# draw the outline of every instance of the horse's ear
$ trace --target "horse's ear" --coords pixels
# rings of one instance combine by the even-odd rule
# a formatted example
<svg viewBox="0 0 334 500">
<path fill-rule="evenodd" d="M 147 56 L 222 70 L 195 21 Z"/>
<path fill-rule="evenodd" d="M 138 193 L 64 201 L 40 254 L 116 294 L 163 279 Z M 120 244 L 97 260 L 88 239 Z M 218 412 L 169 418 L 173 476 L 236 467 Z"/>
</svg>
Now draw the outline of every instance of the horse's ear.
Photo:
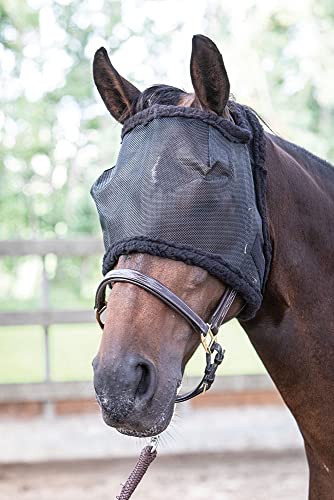
<svg viewBox="0 0 334 500">
<path fill-rule="evenodd" d="M 123 123 L 131 114 L 135 102 L 140 94 L 140 91 L 133 85 L 118 73 L 111 63 L 105 47 L 101 47 L 95 54 L 93 64 L 93 77 L 98 90 L 108 110 L 115 119 L 121 123 Z"/>
<path fill-rule="evenodd" d="M 228 100 L 230 91 L 230 84 L 223 60 L 222 56 L 217 47 L 210 39 L 202 35 L 194 35 L 192 42 L 192 50 L 190 67 L 192 83 L 195 91 L 195 94 L 201 105 L 205 108 L 215 112 L 219 115 L 222 115 Z"/>
</svg>

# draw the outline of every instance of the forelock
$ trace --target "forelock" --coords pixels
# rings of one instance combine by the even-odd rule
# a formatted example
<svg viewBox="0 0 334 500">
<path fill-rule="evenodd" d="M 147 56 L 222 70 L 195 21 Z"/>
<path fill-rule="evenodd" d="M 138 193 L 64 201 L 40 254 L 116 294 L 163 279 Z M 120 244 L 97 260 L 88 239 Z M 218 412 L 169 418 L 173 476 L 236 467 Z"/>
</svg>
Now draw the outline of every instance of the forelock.
<svg viewBox="0 0 334 500">
<path fill-rule="evenodd" d="M 188 94 L 186 92 L 178 88 L 166 85 L 160 85 L 155 85 L 148 88 L 143 92 L 141 93 L 136 102 L 134 107 L 134 111 L 138 112 L 148 108 L 155 104 L 170 105 L 178 105 L 182 98 Z"/>
</svg>

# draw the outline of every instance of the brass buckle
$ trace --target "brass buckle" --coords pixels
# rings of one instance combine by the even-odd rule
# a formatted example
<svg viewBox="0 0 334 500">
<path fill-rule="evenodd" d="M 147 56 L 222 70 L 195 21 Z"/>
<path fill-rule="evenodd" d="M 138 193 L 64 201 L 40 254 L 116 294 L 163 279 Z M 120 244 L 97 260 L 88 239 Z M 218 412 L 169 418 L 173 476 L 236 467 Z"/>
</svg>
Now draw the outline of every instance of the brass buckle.
<svg viewBox="0 0 334 500">
<path fill-rule="evenodd" d="M 202 332 L 201 337 L 201 342 L 205 352 L 209 354 L 211 352 L 211 348 L 216 339 L 217 335 L 214 335 L 211 329 L 211 325 L 207 324 L 208 328 L 208 329 L 205 335 Z M 210 339 L 209 344 L 207 341 L 207 335 L 209 335 Z"/>
</svg>

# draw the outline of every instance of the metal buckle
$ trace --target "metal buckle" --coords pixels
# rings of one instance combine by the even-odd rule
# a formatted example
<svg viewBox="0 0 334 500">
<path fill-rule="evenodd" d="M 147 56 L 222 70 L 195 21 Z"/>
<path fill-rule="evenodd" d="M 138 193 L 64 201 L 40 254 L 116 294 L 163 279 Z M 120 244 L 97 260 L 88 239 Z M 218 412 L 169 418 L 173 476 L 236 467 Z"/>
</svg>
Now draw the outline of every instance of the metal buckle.
<svg viewBox="0 0 334 500">
<path fill-rule="evenodd" d="M 201 335 L 201 342 L 204 349 L 206 353 L 210 353 L 211 352 L 211 348 L 216 339 L 217 335 L 218 334 L 214 335 L 211 329 L 211 325 L 207 323 L 208 329 L 205 335 L 202 332 Z M 209 343 L 207 343 L 207 335 L 209 335 L 210 339 Z"/>
<path fill-rule="evenodd" d="M 102 330 L 104 329 L 104 324 L 101 319 L 101 314 L 106 310 L 107 306 L 107 302 L 105 302 L 105 304 L 100 310 L 96 309 L 95 308 L 95 313 L 96 319 L 99 325 Z"/>
</svg>

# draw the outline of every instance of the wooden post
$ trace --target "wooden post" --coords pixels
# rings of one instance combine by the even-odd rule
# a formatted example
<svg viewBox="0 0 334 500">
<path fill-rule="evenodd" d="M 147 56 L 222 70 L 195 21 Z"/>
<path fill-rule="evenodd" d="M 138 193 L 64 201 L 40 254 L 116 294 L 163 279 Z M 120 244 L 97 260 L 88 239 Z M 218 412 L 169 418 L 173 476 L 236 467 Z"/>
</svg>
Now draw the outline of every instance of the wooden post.
<svg viewBox="0 0 334 500">
<path fill-rule="evenodd" d="M 43 324 L 44 340 L 44 349 L 45 373 L 44 380 L 47 384 L 51 382 L 50 350 L 50 338 L 49 333 L 50 324 Z M 42 295 L 41 299 L 42 304 L 42 308 L 46 310 L 50 308 L 49 285 L 49 281 L 46 268 L 46 257 L 44 254 L 42 257 L 42 288 L 41 286 Z M 52 402 L 48 398 L 44 404 L 44 413 L 46 417 L 50 417 L 54 415 L 54 407 Z"/>
</svg>

